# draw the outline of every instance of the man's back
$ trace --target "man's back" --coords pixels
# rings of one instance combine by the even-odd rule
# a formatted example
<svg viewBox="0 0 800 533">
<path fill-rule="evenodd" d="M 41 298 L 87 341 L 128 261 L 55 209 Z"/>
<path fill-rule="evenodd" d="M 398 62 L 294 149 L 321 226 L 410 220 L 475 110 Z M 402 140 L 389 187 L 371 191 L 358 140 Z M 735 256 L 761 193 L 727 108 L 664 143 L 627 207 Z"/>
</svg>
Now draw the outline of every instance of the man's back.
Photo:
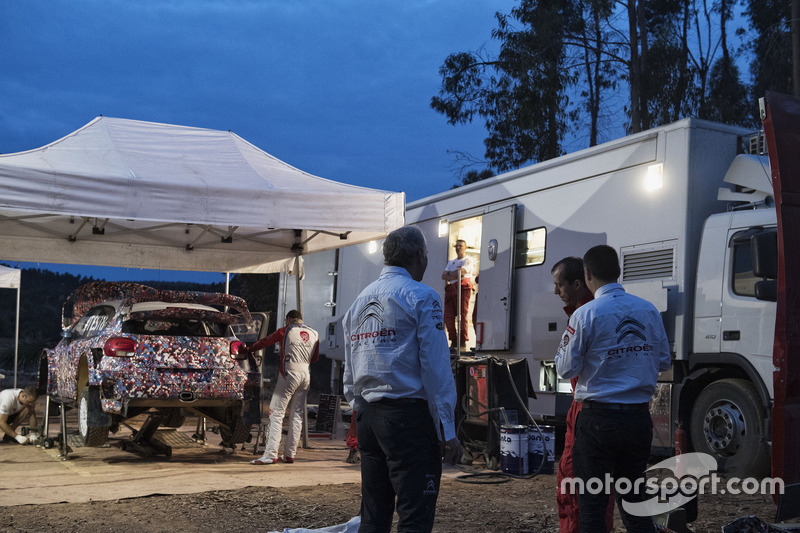
<svg viewBox="0 0 800 533">
<path fill-rule="evenodd" d="M 364 289 L 345 316 L 344 326 L 346 349 L 354 381 L 351 388 L 345 389 L 345 395 L 349 402 L 353 396 L 361 396 L 369 402 L 379 396 L 391 398 L 410 397 L 426 398 L 421 386 L 420 342 L 430 344 L 438 342 L 440 353 L 447 354 L 447 343 L 441 328 L 441 307 L 436 293 L 429 287 L 413 280 L 404 269 L 397 267 L 386 267 L 377 280 Z M 427 345 L 422 351 L 428 353 L 431 347 Z M 428 318 L 420 322 L 420 316 Z"/>
<path fill-rule="evenodd" d="M 560 348 L 559 369 L 563 377 L 571 377 L 579 372 L 580 378 L 575 391 L 575 399 L 629 403 L 648 402 L 652 396 L 659 371 L 668 368 L 670 359 L 669 347 L 660 314 L 650 302 L 626 293 L 620 285 L 615 283 L 604 286 L 596 292 L 595 299 L 576 310 L 570 321 L 573 339 L 569 344 Z"/>
<path fill-rule="evenodd" d="M 285 330 L 283 342 L 283 347 L 285 360 L 284 363 L 287 367 L 293 364 L 306 365 L 315 361 L 315 354 L 318 348 L 318 333 L 310 327 L 302 323 L 294 323 L 288 325 Z"/>
</svg>

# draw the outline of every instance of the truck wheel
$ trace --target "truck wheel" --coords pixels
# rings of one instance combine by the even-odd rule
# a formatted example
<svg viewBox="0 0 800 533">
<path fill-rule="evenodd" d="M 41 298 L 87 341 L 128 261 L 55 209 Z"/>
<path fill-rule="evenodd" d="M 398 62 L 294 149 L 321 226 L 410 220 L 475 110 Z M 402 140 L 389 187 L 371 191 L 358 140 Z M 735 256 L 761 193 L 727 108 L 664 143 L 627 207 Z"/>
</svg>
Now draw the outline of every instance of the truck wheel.
<svg viewBox="0 0 800 533">
<path fill-rule="evenodd" d="M 93 425 L 93 418 L 101 412 L 101 408 L 99 394 L 99 390 L 92 389 L 87 385 L 82 388 L 79 398 L 79 411 L 78 416 L 79 438 L 79 445 L 87 447 L 94 447 L 104 445 L 107 441 L 109 430 L 108 426 L 99 426 Z"/>
<path fill-rule="evenodd" d="M 692 444 L 695 452 L 710 454 L 716 459 L 719 471 L 741 477 L 754 477 L 759 478 L 769 474 L 770 466 L 769 452 L 765 436 L 764 422 L 759 409 L 761 402 L 753 384 L 744 379 L 722 379 L 707 386 L 698 396 L 692 411 L 690 428 Z"/>
</svg>

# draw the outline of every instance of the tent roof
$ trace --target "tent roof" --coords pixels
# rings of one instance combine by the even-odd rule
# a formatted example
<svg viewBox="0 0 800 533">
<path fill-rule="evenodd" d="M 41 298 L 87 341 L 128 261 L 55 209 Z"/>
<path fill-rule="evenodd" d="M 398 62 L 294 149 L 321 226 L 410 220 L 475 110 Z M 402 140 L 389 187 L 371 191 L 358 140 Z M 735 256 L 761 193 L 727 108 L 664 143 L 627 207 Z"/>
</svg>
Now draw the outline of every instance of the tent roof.
<svg viewBox="0 0 800 533">
<path fill-rule="evenodd" d="M 9 260 L 225 272 L 267 272 L 285 269 L 282 264 L 300 248 L 304 254 L 375 239 L 404 224 L 404 194 L 347 185 L 308 174 L 277 159 L 230 132 L 104 117 L 98 117 L 78 130 L 40 149 L 0 156 L 0 258 Z"/>
</svg>

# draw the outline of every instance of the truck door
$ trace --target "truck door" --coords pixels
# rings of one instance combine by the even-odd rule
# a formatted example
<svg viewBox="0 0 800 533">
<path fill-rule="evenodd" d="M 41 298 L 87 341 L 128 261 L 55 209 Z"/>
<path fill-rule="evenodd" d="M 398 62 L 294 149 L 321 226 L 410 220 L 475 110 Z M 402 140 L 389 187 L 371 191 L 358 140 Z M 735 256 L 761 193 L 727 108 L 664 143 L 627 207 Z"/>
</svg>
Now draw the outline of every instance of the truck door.
<svg viewBox="0 0 800 533">
<path fill-rule="evenodd" d="M 754 273 L 750 239 L 753 233 L 764 230 L 754 229 L 748 230 L 730 231 L 727 253 L 729 266 L 724 277 L 725 283 L 722 294 L 721 336 L 720 351 L 724 353 L 734 353 L 746 356 L 762 376 L 770 377 L 773 370 L 772 361 L 775 315 L 775 305 L 756 299 L 756 285 L 762 278 Z"/>
<path fill-rule="evenodd" d="M 510 348 L 512 291 L 516 205 L 512 205 L 501 209 L 484 214 L 482 219 L 479 283 L 476 300 L 478 329 L 482 328 L 481 350 L 506 350 Z"/>
</svg>

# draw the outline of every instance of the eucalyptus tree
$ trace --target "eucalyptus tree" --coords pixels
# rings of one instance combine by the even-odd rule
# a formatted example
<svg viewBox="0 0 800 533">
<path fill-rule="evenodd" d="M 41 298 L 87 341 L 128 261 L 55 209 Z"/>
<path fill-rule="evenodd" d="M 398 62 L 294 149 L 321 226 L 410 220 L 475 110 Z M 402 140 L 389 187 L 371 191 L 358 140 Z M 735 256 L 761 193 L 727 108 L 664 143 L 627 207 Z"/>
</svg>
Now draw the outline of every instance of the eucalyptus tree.
<svg viewBox="0 0 800 533">
<path fill-rule="evenodd" d="M 605 103 L 623 99 L 623 112 L 604 119 L 617 129 L 634 133 L 689 116 L 702 116 L 740 123 L 746 90 L 727 44 L 727 23 L 731 18 L 730 0 L 522 0 L 508 15 L 496 13 L 498 25 L 491 36 L 500 43 L 496 57 L 484 51 L 451 53 L 440 69 L 442 84 L 439 94 L 431 99 L 432 108 L 444 114 L 452 125 L 482 118 L 487 130 L 485 159 L 493 170 L 502 171 L 561 155 L 566 132 L 580 128 L 588 136 L 589 146 L 599 143 Z"/>
</svg>

